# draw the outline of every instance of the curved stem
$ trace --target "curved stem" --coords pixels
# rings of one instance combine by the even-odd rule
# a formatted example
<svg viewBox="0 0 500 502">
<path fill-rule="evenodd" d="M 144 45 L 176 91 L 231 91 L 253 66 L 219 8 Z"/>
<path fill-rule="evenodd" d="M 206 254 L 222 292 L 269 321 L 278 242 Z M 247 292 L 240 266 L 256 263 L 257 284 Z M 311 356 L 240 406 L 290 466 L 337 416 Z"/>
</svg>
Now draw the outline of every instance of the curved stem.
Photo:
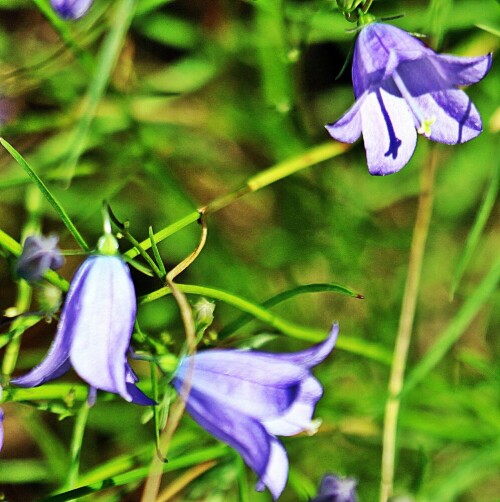
<svg viewBox="0 0 500 502">
<path fill-rule="evenodd" d="M 395 464 L 398 416 L 401 402 L 400 394 L 403 387 L 405 371 L 410 343 L 417 301 L 426 241 L 428 234 L 432 212 L 434 179 L 436 166 L 435 149 L 432 149 L 430 157 L 421 174 L 421 188 L 409 259 L 408 271 L 402 305 L 388 388 L 388 396 L 385 409 L 384 421 L 380 497 L 380 502 L 387 502 L 393 491 Z"/>
<path fill-rule="evenodd" d="M 180 220 L 168 226 L 154 234 L 154 241 L 158 243 L 198 220 L 201 214 L 207 215 L 217 212 L 248 193 L 252 193 L 301 170 L 324 161 L 338 156 L 347 151 L 350 145 L 331 141 L 312 148 L 301 154 L 274 165 L 267 169 L 247 179 L 243 185 L 231 192 L 215 199 L 205 206 L 190 213 Z M 140 242 L 140 246 L 144 251 L 152 246 L 150 238 Z M 140 253 L 137 249 L 131 249 L 124 254 L 131 259 Z"/>
<path fill-rule="evenodd" d="M 166 458 L 173 435 L 182 417 L 191 387 L 191 380 L 190 375 L 193 370 L 194 359 L 191 358 L 187 376 L 179 393 L 181 398 L 176 401 L 172 407 L 167 424 L 160 438 L 158 448 L 160 455 L 154 455 L 141 499 L 142 502 L 153 502 L 157 500 L 163 470 L 164 458 Z M 187 354 L 191 356 L 196 350 L 196 331 L 191 307 L 186 296 L 177 286 L 174 282 L 175 277 L 192 264 L 200 254 L 206 242 L 207 236 L 207 227 L 202 213 L 200 219 L 202 230 L 199 243 L 195 250 L 186 258 L 169 272 L 166 277 L 167 286 L 178 305 L 183 322 L 186 336 Z"/>
</svg>

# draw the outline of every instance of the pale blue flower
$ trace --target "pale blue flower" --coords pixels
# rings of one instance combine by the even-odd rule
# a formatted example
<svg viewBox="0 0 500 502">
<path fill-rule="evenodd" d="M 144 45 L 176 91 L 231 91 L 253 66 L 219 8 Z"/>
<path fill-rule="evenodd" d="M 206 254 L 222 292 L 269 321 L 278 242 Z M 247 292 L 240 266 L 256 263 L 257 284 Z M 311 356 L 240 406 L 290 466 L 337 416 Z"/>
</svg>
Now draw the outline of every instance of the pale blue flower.
<svg viewBox="0 0 500 502">
<path fill-rule="evenodd" d="M 286 485 L 288 474 L 288 461 L 286 451 L 276 436 L 290 436 L 305 431 L 313 432 L 317 426 L 312 419 L 315 407 L 323 392 L 321 385 L 309 370 L 325 359 L 333 349 L 338 335 L 338 327 L 336 323 L 325 341 L 304 351 L 293 353 L 272 353 L 238 350 L 208 350 L 182 360 L 173 379 L 173 384 L 182 397 L 185 388 L 189 391 L 186 403 L 187 410 L 194 420 L 214 436 L 237 450 L 249 467 L 255 471 L 259 479 L 256 488 L 260 492 L 266 485 L 274 499 L 278 498 Z"/>
<path fill-rule="evenodd" d="M 99 255 L 87 258 L 75 275 L 71 283 L 62 312 L 55 338 L 45 359 L 29 373 L 12 381 L 16 385 L 24 387 L 35 387 L 60 376 L 73 367 L 77 374 L 93 388 L 118 394 L 128 401 L 143 405 L 155 404 L 135 386 L 137 379 L 127 361 L 127 356 L 136 314 L 136 298 L 133 284 L 128 267 L 120 257 L 115 255 Z"/>
<path fill-rule="evenodd" d="M 369 172 L 374 175 L 385 175 L 399 171 L 408 163 L 416 147 L 417 131 L 434 141 L 449 144 L 463 143 L 479 135 L 483 129 L 480 115 L 468 95 L 458 87 L 476 83 L 488 73 L 492 60 L 491 54 L 477 57 L 460 57 L 449 55 L 439 55 L 403 30 L 390 25 L 374 23 L 362 28 L 357 39 L 353 56 L 352 77 L 356 102 L 339 121 L 325 126 L 332 137 L 346 143 L 353 143 L 363 134 Z"/>
</svg>

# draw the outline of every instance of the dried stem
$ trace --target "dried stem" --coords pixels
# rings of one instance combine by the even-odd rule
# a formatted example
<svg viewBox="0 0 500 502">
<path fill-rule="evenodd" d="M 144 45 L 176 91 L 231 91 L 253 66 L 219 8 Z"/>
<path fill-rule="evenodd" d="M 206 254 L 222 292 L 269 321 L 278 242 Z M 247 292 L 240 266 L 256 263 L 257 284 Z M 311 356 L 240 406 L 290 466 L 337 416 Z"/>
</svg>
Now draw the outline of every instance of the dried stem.
<svg viewBox="0 0 500 502">
<path fill-rule="evenodd" d="M 432 213 L 433 193 L 436 165 L 435 149 L 432 149 L 428 163 L 424 167 L 421 174 L 421 188 L 409 259 L 408 273 L 404 293 L 389 383 L 388 388 L 388 398 L 386 403 L 384 420 L 380 502 L 387 502 L 393 491 L 396 450 L 396 441 L 398 418 L 401 401 L 400 394 L 403 387 L 406 364 L 411 338 L 425 248 Z"/>
</svg>

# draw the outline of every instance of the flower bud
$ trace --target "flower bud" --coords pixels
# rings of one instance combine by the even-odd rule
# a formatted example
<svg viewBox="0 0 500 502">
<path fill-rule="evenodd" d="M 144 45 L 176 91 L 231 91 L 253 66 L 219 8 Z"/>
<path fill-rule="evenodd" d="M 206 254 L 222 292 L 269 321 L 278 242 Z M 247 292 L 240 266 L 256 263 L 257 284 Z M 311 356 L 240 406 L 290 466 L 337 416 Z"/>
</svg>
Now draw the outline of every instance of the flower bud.
<svg viewBox="0 0 500 502">
<path fill-rule="evenodd" d="M 64 259 L 58 247 L 58 237 L 53 235 L 47 237 L 34 235 L 26 238 L 24 243 L 23 250 L 16 264 L 16 274 L 20 277 L 30 282 L 38 281 L 48 269 L 56 270 L 64 264 Z"/>
</svg>

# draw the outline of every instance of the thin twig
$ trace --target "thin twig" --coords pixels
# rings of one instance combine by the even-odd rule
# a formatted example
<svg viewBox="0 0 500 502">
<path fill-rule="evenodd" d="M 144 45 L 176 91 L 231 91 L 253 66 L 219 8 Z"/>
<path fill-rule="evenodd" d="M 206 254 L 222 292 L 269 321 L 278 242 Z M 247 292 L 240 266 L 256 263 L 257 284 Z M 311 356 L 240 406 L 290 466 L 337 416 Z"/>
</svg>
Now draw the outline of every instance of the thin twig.
<svg viewBox="0 0 500 502">
<path fill-rule="evenodd" d="M 436 158 L 435 149 L 433 148 L 428 162 L 421 172 L 421 188 L 409 259 L 408 272 L 404 293 L 388 388 L 388 398 L 386 403 L 384 421 L 380 497 L 380 502 L 387 502 L 393 491 L 396 449 L 396 441 L 398 418 L 401 401 L 400 394 L 403 386 L 406 364 L 411 338 L 425 248 L 432 213 L 433 193 L 436 165 Z"/>
</svg>

